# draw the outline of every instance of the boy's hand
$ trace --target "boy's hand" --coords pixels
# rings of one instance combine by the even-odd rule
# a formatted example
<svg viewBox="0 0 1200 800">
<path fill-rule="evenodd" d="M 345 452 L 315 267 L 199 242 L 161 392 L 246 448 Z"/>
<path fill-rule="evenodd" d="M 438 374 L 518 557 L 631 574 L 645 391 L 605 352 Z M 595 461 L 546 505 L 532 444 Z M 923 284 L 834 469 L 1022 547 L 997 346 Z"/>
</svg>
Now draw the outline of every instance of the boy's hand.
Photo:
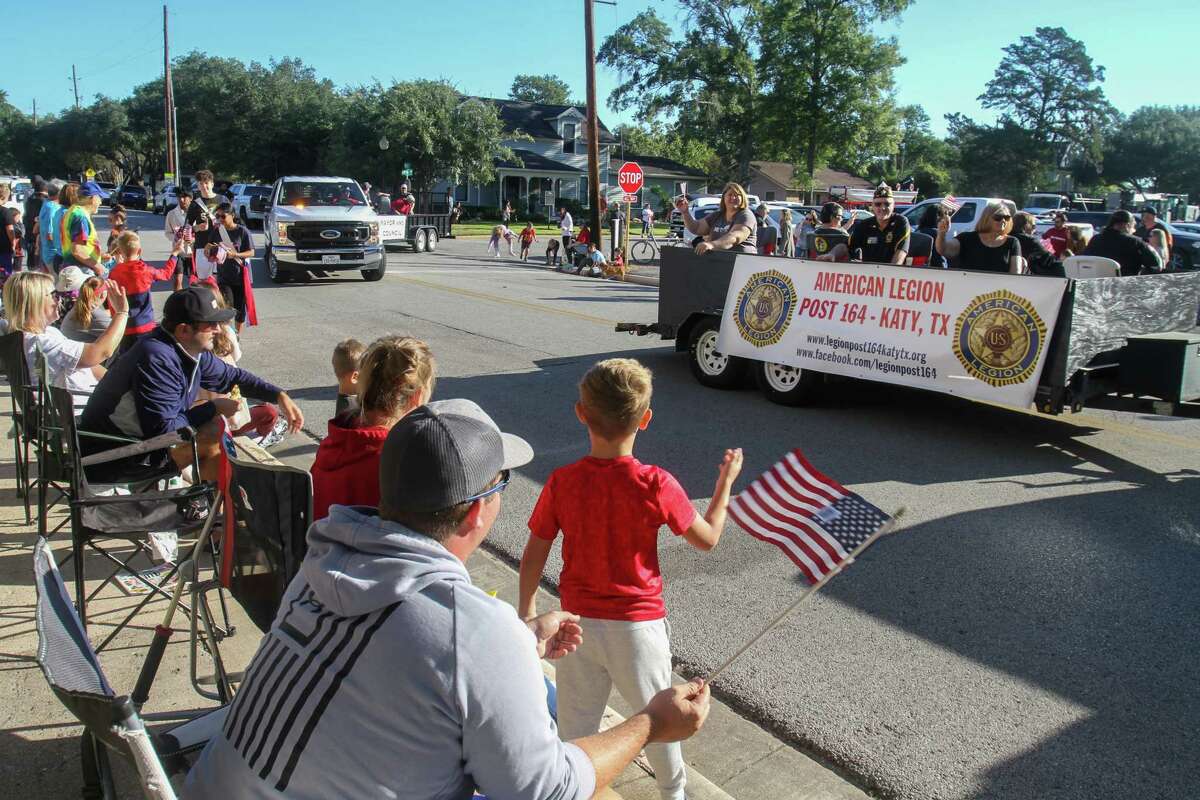
<svg viewBox="0 0 1200 800">
<path fill-rule="evenodd" d="M 740 473 L 743 465 L 743 452 L 741 448 L 726 449 L 723 460 L 719 468 L 719 480 L 725 483 L 727 486 L 731 486 Z"/>
<path fill-rule="evenodd" d="M 538 656 L 553 660 L 559 658 L 574 651 L 582 641 L 582 630 L 579 624 L 581 617 L 564 611 L 554 611 L 535 617 L 526 623 L 537 639 Z"/>
</svg>

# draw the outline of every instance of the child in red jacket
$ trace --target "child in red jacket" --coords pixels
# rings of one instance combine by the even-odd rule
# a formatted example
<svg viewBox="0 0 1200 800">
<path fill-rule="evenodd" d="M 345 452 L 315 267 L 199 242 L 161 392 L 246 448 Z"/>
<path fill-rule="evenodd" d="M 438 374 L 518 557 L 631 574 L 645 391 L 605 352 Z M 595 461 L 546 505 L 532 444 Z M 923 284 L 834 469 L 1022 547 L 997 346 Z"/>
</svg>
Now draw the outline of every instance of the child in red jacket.
<svg viewBox="0 0 1200 800">
<path fill-rule="evenodd" d="M 361 407 L 347 411 L 328 422 L 328 435 L 321 441 L 311 471 L 313 482 L 313 521 L 328 517 L 331 504 L 377 507 L 379 502 L 379 463 L 383 444 L 392 427 L 404 416 L 430 399 L 433 390 L 436 366 L 430 348 L 422 341 L 411 337 L 391 336 L 382 338 L 371 344 L 359 362 L 359 395 Z"/>
<path fill-rule="evenodd" d="M 119 235 L 114 243 L 114 249 L 118 262 L 111 271 L 109 277 L 124 289 L 129 302 L 129 318 L 126 328 L 123 349 L 141 337 L 153 331 L 156 325 L 151 295 L 152 284 L 156 281 L 171 280 L 176 267 L 176 258 L 183 248 L 180 239 L 176 237 L 170 258 L 162 268 L 154 268 L 141 259 L 142 250 L 138 233 L 126 230 Z"/>
</svg>

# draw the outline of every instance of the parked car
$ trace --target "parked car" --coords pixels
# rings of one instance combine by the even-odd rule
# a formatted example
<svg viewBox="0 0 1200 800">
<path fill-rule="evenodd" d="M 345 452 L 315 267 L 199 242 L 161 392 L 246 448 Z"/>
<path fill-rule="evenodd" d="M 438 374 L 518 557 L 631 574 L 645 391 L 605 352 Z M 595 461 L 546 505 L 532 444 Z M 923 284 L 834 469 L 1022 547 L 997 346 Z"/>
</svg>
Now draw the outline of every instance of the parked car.
<svg viewBox="0 0 1200 800">
<path fill-rule="evenodd" d="M 1175 271 L 1187 271 L 1200 270 L 1200 224 L 1194 223 L 1172 223 L 1167 224 L 1172 233 L 1173 245 L 1170 255 L 1170 268 Z"/>
<path fill-rule="evenodd" d="M 956 197 L 955 204 L 959 208 L 951 218 L 950 233 L 954 236 L 961 232 L 974 230 L 977 223 L 987 205 L 994 202 L 1003 202 L 1009 209 L 1011 213 L 1015 213 L 1016 209 L 1015 204 L 1011 200 L 996 198 L 972 197 Z M 913 229 L 917 226 L 927 207 L 942 205 L 943 197 L 927 199 L 901 212 L 909 221 Z"/>
<path fill-rule="evenodd" d="M 98 186 L 110 195 L 108 198 L 102 200 L 102 205 L 109 206 L 114 205 L 114 198 L 117 192 L 117 187 L 115 183 L 102 181 L 97 181 Z"/>
<path fill-rule="evenodd" d="M 1112 212 L 1104 211 L 1066 211 L 1066 218 L 1069 223 L 1083 223 L 1090 224 L 1095 231 L 1099 232 L 1106 226 Z"/>
<path fill-rule="evenodd" d="M 265 219 L 263 204 L 265 200 L 271 193 L 271 187 L 266 185 L 250 184 L 234 184 L 229 189 L 227 195 L 231 198 L 230 202 L 240 221 L 248 227 L 252 227 L 252 222 L 257 222 L 261 225 Z"/>
<path fill-rule="evenodd" d="M 172 184 L 167 184 L 155 194 L 153 204 L 153 212 L 156 214 L 167 214 L 178 205 L 177 187 Z"/>
<path fill-rule="evenodd" d="M 139 185 L 126 184 L 119 189 L 115 196 L 116 202 L 124 206 L 129 209 L 145 210 L 148 204 L 149 197 L 146 187 Z"/>
</svg>

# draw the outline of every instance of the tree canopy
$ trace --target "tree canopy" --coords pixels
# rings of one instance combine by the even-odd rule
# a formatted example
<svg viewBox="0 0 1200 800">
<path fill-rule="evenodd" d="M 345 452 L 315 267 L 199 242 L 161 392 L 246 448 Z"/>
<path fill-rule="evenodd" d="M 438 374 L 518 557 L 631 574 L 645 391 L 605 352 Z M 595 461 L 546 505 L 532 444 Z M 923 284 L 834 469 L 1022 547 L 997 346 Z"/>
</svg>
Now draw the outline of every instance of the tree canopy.
<svg viewBox="0 0 1200 800">
<path fill-rule="evenodd" d="M 570 92 L 568 84 L 557 76 L 552 74 L 537 75 L 527 74 L 519 74 L 514 79 L 510 89 L 510 99 L 558 105 L 565 105 L 570 104 L 569 98 Z"/>
</svg>

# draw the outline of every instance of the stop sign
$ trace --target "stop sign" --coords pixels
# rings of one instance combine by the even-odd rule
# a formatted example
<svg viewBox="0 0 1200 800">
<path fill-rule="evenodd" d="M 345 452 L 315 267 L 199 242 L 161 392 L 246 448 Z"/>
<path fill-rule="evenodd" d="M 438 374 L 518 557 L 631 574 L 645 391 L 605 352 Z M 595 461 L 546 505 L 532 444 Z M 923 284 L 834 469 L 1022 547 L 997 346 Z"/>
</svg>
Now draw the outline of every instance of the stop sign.
<svg viewBox="0 0 1200 800">
<path fill-rule="evenodd" d="M 634 162 L 626 162 L 620 169 L 618 177 L 618 183 L 621 189 L 627 194 L 631 195 L 639 192 L 643 185 L 643 172 L 641 166 Z"/>
</svg>

